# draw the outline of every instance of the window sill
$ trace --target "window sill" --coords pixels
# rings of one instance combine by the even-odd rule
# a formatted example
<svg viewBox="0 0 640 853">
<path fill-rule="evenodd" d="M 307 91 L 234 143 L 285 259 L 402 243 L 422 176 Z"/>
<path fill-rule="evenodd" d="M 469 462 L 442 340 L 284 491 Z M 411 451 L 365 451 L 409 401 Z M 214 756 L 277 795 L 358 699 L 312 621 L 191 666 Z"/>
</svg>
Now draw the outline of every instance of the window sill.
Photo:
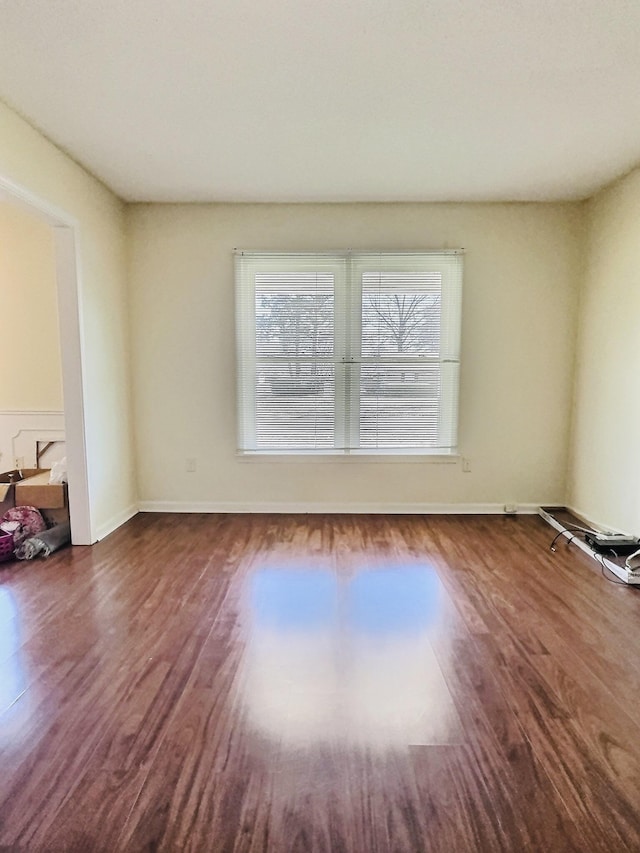
<svg viewBox="0 0 640 853">
<path fill-rule="evenodd" d="M 237 457 L 239 461 L 253 463 L 283 463 L 306 464 L 310 463 L 333 464 L 437 464 L 451 465 L 458 464 L 462 455 L 458 453 L 422 453 L 374 452 L 353 451 L 349 453 L 326 451 L 295 452 L 287 451 L 237 451 Z"/>
</svg>

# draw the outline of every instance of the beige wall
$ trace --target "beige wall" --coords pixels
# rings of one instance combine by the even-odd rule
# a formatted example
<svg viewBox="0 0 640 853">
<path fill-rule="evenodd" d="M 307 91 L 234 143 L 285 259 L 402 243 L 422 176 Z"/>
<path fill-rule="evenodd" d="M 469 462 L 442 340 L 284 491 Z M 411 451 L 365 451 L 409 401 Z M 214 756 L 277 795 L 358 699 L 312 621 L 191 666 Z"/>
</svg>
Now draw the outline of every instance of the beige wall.
<svg viewBox="0 0 640 853">
<path fill-rule="evenodd" d="M 418 205 L 222 205 L 133 205 L 129 209 L 135 415 L 140 499 L 148 506 L 264 508 L 273 505 L 407 508 L 427 504 L 563 503 L 565 492 L 582 218 L 580 205 Z M 471 460 L 471 473 L 462 473 L 460 463 L 332 461 L 294 462 L 238 459 L 235 454 L 235 373 L 233 249 L 319 250 L 336 248 L 421 249 L 461 246 L 467 249 L 463 314 L 460 426 L 460 453 Z M 185 472 L 185 459 L 197 458 L 197 472 Z"/>
<path fill-rule="evenodd" d="M 129 347 L 124 220 L 124 205 L 109 191 L 7 107 L 0 103 L 0 175 L 63 211 L 75 220 L 80 271 L 80 323 L 84 344 L 85 435 L 87 450 L 90 505 L 94 535 L 101 535 L 120 521 L 131 511 L 136 502 L 129 378 Z"/>
<path fill-rule="evenodd" d="M 53 234 L 50 226 L 14 204 L 0 201 L 0 302 L 2 318 L 2 370 L 0 378 L 0 411 L 36 411 L 49 410 L 62 411 L 62 375 Z"/>
<path fill-rule="evenodd" d="M 584 280 L 581 291 L 573 437 L 572 470 L 570 480 L 569 503 L 591 521 L 635 535 L 640 534 L 640 312 L 640 169 L 596 196 L 587 205 L 588 237 Z"/>
<path fill-rule="evenodd" d="M 75 219 L 80 263 L 80 322 L 84 347 L 85 431 L 93 528 L 97 532 L 112 528 L 136 507 L 135 466 L 142 500 L 147 506 L 194 508 L 304 507 L 401 508 L 433 504 L 484 505 L 553 503 L 566 501 L 593 521 L 637 534 L 640 530 L 640 459 L 637 436 L 639 401 L 634 392 L 640 370 L 637 323 L 640 312 L 640 170 L 581 205 L 133 205 L 128 207 L 4 105 L 0 104 L 0 174 Z M 460 428 L 460 452 L 471 461 L 471 473 L 462 474 L 460 463 L 333 461 L 243 461 L 235 456 L 235 383 L 232 248 L 297 250 L 342 248 L 421 249 L 465 246 L 466 251 Z M 38 403 L 4 377 L 1 406 L 58 408 L 61 387 L 42 373 L 42 387 L 53 396 Z M 133 454 L 130 365 L 134 374 L 137 453 Z M 130 227 L 130 297 L 128 292 L 125 223 Z M 576 360 L 572 440 L 569 444 L 570 401 Z M 46 372 L 58 373 L 59 359 L 46 358 Z M 14 315 L 16 307 L 4 294 L 3 314 Z M 196 473 L 185 472 L 186 457 L 198 460 Z M 27 280 L 40 279 L 31 256 Z M 5 253 L 1 276 L 10 268 Z"/>
</svg>

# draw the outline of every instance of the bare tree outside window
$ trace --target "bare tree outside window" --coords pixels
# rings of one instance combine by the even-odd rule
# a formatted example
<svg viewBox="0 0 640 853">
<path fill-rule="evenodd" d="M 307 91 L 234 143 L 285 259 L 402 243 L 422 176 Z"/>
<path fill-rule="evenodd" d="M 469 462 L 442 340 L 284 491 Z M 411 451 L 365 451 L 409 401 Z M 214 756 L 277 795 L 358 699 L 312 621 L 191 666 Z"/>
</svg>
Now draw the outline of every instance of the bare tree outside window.
<svg viewBox="0 0 640 853">
<path fill-rule="evenodd" d="M 413 398 L 427 400 L 437 397 L 439 390 L 439 371 L 430 365 L 409 362 L 427 357 L 438 358 L 440 349 L 441 305 L 441 290 L 439 278 L 396 273 L 366 274 L 363 278 L 362 305 L 362 359 L 378 359 L 378 363 L 362 371 L 361 392 L 368 397 L 404 399 Z M 403 405 L 398 403 L 397 411 L 403 411 Z"/>
<path fill-rule="evenodd" d="M 440 310 L 440 294 L 408 293 L 379 295 L 374 293 L 365 293 L 363 297 L 363 327 L 362 331 L 363 355 L 378 356 L 386 354 L 411 355 L 429 355 L 439 352 Z"/>
<path fill-rule="evenodd" d="M 265 378 L 274 394 L 285 395 L 305 395 L 321 393 L 326 379 L 329 374 L 329 366 L 317 359 L 331 359 L 334 349 L 333 315 L 334 311 L 333 280 L 330 275 L 321 276 L 297 274 L 293 282 L 283 282 L 283 276 L 278 277 L 281 291 L 274 290 L 273 281 L 259 282 L 256 291 L 256 355 L 275 359 Z M 282 284 L 289 284 L 286 290 Z"/>
</svg>

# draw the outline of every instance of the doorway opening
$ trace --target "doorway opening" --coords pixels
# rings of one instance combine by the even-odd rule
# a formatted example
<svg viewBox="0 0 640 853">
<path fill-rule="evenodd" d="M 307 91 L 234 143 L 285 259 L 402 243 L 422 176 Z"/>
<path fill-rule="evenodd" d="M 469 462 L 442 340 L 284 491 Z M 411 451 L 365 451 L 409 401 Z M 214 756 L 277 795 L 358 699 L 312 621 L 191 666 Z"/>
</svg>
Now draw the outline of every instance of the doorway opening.
<svg viewBox="0 0 640 853">
<path fill-rule="evenodd" d="M 79 308 L 81 287 L 78 258 L 77 224 L 72 217 L 20 186 L 0 175 L 0 200 L 17 206 L 51 227 L 53 236 L 62 376 L 62 393 L 64 416 L 64 432 L 67 461 L 69 502 L 72 544 L 87 545 L 97 541 L 92 532 L 84 409 L 83 356 L 82 322 Z M 36 347 L 36 341 L 29 344 Z"/>
</svg>

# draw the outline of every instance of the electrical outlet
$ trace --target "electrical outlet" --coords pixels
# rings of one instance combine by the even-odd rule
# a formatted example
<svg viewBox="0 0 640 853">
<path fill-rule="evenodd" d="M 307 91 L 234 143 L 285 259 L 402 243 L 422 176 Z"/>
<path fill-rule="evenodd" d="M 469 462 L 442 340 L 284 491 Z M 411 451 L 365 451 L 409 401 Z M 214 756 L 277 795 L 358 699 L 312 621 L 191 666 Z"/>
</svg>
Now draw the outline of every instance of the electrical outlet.
<svg viewBox="0 0 640 853">
<path fill-rule="evenodd" d="M 466 458 L 462 458 L 462 471 L 465 473 L 470 473 L 471 471 L 471 463 L 470 459 Z"/>
<path fill-rule="evenodd" d="M 15 462 L 15 468 L 20 469 L 25 467 L 24 458 L 23 456 L 19 457 L 16 457 Z"/>
<path fill-rule="evenodd" d="M 186 471 L 190 473 L 195 472 L 196 470 L 196 459 L 194 458 L 187 458 L 186 461 Z"/>
</svg>

